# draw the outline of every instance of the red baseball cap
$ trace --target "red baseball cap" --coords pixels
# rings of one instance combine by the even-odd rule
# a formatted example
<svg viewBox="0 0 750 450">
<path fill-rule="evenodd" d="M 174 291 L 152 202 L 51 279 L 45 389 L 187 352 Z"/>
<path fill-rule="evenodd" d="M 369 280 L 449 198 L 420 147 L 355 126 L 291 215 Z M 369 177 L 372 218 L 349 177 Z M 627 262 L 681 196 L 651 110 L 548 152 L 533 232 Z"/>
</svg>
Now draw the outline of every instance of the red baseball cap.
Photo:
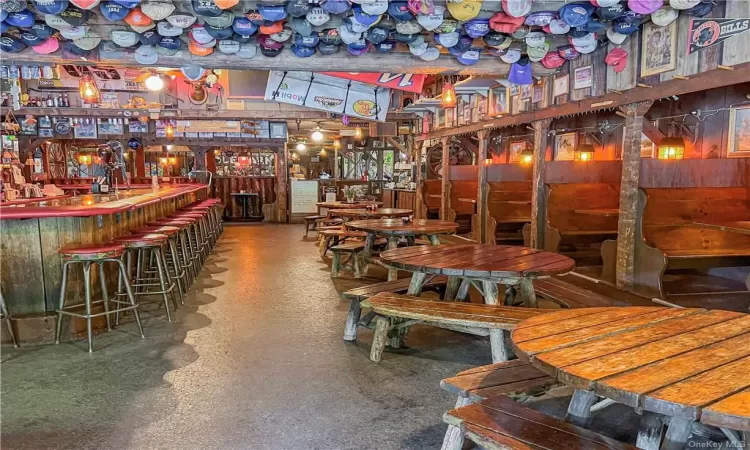
<svg viewBox="0 0 750 450">
<path fill-rule="evenodd" d="M 623 71 L 627 65 L 628 52 L 621 48 L 615 48 L 607 54 L 605 58 L 605 63 L 613 67 L 614 71 L 618 73 Z"/>
<path fill-rule="evenodd" d="M 557 51 L 553 51 L 547 53 L 541 61 L 541 63 L 545 68 L 552 69 L 557 68 L 562 66 L 566 61 Z"/>
</svg>

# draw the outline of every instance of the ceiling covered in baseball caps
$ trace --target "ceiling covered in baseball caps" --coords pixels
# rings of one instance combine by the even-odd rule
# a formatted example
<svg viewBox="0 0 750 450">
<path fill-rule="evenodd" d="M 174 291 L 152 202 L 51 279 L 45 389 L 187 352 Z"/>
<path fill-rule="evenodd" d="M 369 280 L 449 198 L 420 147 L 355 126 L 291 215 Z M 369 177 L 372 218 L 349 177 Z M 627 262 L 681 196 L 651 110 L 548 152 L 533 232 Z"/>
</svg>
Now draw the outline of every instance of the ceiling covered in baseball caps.
<svg viewBox="0 0 750 450">
<path fill-rule="evenodd" d="M 328 70 L 356 70 L 372 66 L 372 71 L 431 72 L 448 67 L 471 74 L 471 67 L 482 66 L 485 72 L 506 75 L 516 84 L 529 84 L 533 74 L 547 74 L 564 64 L 609 42 L 620 45 L 644 23 L 650 21 L 659 26 L 668 26 L 681 14 L 704 16 L 711 11 L 713 3 L 699 0 L 596 0 L 573 2 L 538 0 L 455 0 L 447 1 L 419 0 L 398 1 L 376 0 L 320 0 L 314 3 L 307 0 L 105 0 L 0 0 L 0 53 L 9 60 L 33 56 L 39 61 L 89 60 L 144 65 L 172 65 L 180 61 L 220 68 L 258 68 L 308 70 L 311 61 L 331 64 Z M 623 58 L 619 51 L 613 58 Z"/>
</svg>

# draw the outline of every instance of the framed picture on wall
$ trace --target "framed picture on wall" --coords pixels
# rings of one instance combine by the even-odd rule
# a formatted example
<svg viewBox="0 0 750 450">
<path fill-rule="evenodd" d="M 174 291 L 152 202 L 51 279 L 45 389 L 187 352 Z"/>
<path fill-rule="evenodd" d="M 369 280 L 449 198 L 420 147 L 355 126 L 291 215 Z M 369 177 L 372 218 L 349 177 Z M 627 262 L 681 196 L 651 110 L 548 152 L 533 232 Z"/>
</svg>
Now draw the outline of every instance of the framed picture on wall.
<svg viewBox="0 0 750 450">
<path fill-rule="evenodd" d="M 508 94 L 508 90 L 505 86 L 501 86 L 496 88 L 491 89 L 490 94 L 490 115 L 496 116 L 510 113 L 509 104 Z"/>
<path fill-rule="evenodd" d="M 54 137 L 54 134 L 52 129 L 50 128 L 39 128 L 38 133 L 39 137 Z"/>
<path fill-rule="evenodd" d="M 582 89 L 591 87 L 593 82 L 593 66 L 589 65 L 584 67 L 576 68 L 574 71 L 574 82 L 573 89 Z"/>
<path fill-rule="evenodd" d="M 573 132 L 574 133 L 566 133 L 555 135 L 554 161 L 570 160 L 574 160 L 575 154 L 575 149 L 577 145 L 577 133 Z"/>
<path fill-rule="evenodd" d="M 542 101 L 543 97 L 543 86 L 539 85 L 535 85 L 532 89 L 532 103 L 537 103 Z"/>
<path fill-rule="evenodd" d="M 78 139 L 97 139 L 97 123 L 93 120 L 85 122 L 81 121 L 78 125 L 74 127 L 74 137 Z"/>
<path fill-rule="evenodd" d="M 521 92 L 521 90 L 520 85 L 515 84 L 511 84 L 510 87 L 510 95 L 513 96 L 519 95 Z"/>
<path fill-rule="evenodd" d="M 516 162 L 521 162 L 522 158 L 522 153 L 527 147 L 527 142 L 523 140 L 519 141 L 511 141 L 509 145 L 509 162 L 513 163 Z"/>
<path fill-rule="evenodd" d="M 650 140 L 645 133 L 642 133 L 640 143 L 640 158 L 653 158 L 655 153 L 655 149 L 656 147 L 654 142 Z"/>
<path fill-rule="evenodd" d="M 553 98 L 558 96 L 567 94 L 569 90 L 569 76 L 567 74 L 560 77 L 554 79 L 553 92 Z"/>
<path fill-rule="evenodd" d="M 730 109 L 728 152 L 727 157 L 750 157 L 750 105 L 734 107 Z"/>
<path fill-rule="evenodd" d="M 651 22 L 647 22 L 643 27 L 642 34 L 642 48 L 650 50 L 642 52 L 641 59 L 641 76 L 644 77 L 676 69 L 677 33 L 677 21 L 673 21 L 669 26 L 660 27 L 655 25 Z"/>
</svg>

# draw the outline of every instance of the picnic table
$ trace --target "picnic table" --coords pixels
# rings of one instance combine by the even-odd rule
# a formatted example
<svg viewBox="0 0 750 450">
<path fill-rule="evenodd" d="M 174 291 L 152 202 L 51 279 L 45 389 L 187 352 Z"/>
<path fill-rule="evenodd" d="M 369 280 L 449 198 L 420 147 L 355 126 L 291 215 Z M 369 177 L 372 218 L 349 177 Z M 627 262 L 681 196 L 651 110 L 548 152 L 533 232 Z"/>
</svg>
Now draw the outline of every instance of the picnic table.
<svg viewBox="0 0 750 450">
<path fill-rule="evenodd" d="M 669 450 L 683 449 L 695 422 L 733 430 L 750 431 L 750 374 L 750 315 L 732 311 L 684 308 L 636 307 L 604 307 L 557 311 L 523 321 L 511 333 L 517 356 L 543 372 L 576 389 L 568 409 L 568 420 L 578 425 L 585 425 L 590 418 L 590 410 L 599 395 L 645 412 L 639 433 L 639 448 L 658 449 L 664 415 L 671 417 L 662 448 Z"/>
<path fill-rule="evenodd" d="M 390 208 L 380 208 L 376 210 L 370 210 L 362 208 L 355 209 L 332 209 L 328 211 L 329 216 L 347 218 L 359 218 L 363 219 L 372 218 L 391 218 L 406 217 L 412 215 L 413 213 L 412 209 Z"/>
<path fill-rule="evenodd" d="M 372 246 L 379 235 L 388 239 L 387 249 L 396 249 L 400 239 L 405 237 L 409 246 L 414 245 L 416 238 L 425 235 L 432 245 L 439 245 L 439 234 L 454 234 L 458 227 L 457 223 L 447 221 L 423 219 L 413 220 L 405 224 L 401 218 L 395 219 L 379 219 L 351 221 L 345 224 L 347 229 L 366 232 L 367 235 L 364 252 L 365 261 L 372 260 Z M 397 270 L 389 270 L 388 277 L 389 281 L 397 279 Z"/>
<path fill-rule="evenodd" d="M 382 206 L 383 203 L 379 201 L 356 201 L 352 203 L 339 201 L 332 202 L 320 202 L 316 203 L 317 208 L 336 209 L 362 209 L 373 205 Z"/>
<path fill-rule="evenodd" d="M 445 299 L 450 299 L 466 296 L 470 284 L 482 293 L 487 304 L 498 304 L 498 284 L 518 286 L 520 295 L 527 307 L 537 307 L 532 279 L 546 277 L 568 272 L 574 269 L 575 263 L 571 258 L 558 254 L 520 246 L 468 244 L 448 245 L 392 249 L 381 253 L 381 263 L 389 267 L 412 272 L 412 285 L 409 293 L 416 296 L 428 275 L 444 275 L 448 277 Z"/>
<path fill-rule="evenodd" d="M 598 208 L 594 209 L 577 209 L 573 211 L 578 214 L 606 217 L 618 216 L 620 212 L 618 208 Z"/>
</svg>

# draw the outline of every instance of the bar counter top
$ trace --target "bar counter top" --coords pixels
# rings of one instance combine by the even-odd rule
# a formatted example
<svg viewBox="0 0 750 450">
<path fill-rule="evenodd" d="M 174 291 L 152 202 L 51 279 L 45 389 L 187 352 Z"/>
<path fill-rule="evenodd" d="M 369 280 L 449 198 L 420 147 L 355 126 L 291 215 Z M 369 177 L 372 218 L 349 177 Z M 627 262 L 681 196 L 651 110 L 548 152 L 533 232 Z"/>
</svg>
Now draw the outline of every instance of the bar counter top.
<svg viewBox="0 0 750 450">
<path fill-rule="evenodd" d="M 116 193 L 112 192 L 105 194 L 88 194 L 77 196 L 68 196 L 61 198 L 47 199 L 41 198 L 36 201 L 17 204 L 7 204 L 0 205 L 0 220 L 54 217 L 83 217 L 119 213 L 139 208 L 190 193 L 200 191 L 208 186 L 202 184 L 182 184 L 184 185 L 164 186 L 155 191 L 151 188 L 141 189 L 120 190 Z"/>
</svg>

